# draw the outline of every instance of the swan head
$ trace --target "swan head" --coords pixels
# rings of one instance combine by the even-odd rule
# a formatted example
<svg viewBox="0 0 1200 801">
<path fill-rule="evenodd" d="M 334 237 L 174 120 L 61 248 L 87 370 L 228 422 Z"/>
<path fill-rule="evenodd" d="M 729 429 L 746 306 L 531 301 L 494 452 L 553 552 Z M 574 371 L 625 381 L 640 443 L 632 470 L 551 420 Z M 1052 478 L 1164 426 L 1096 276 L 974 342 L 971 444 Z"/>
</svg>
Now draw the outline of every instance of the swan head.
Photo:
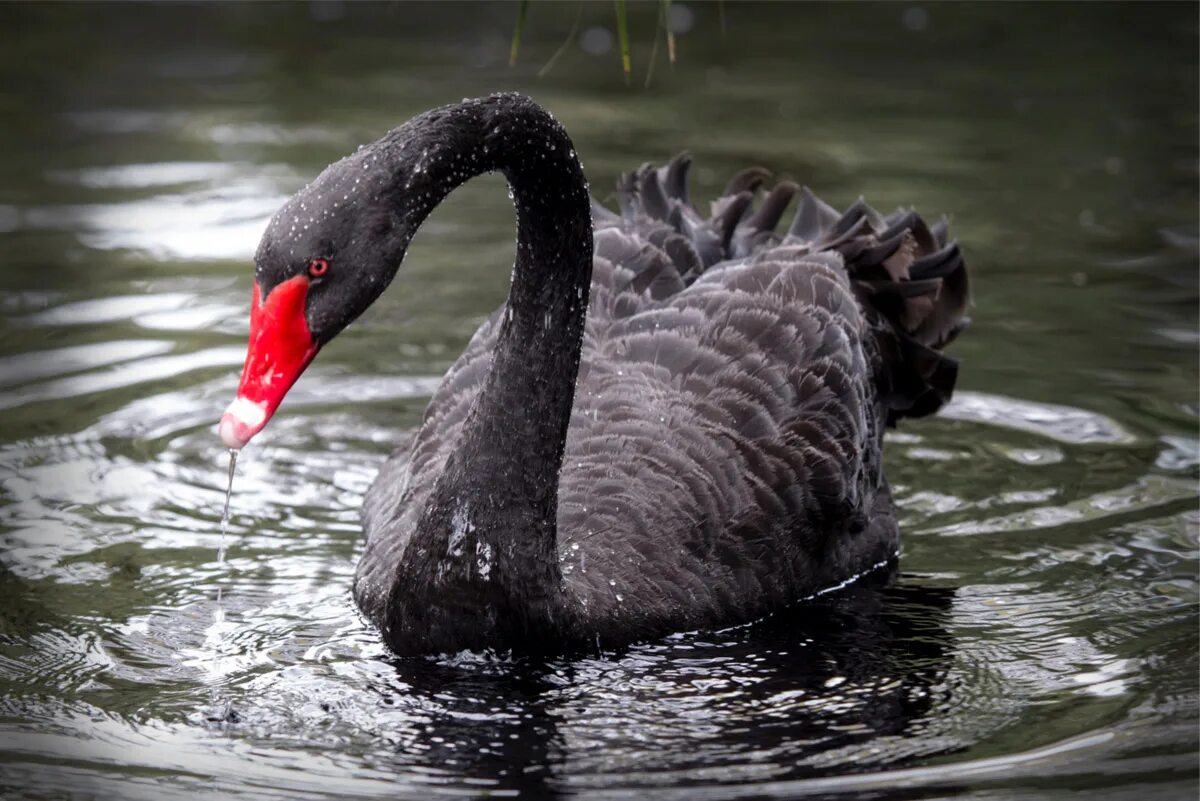
<svg viewBox="0 0 1200 801">
<path fill-rule="evenodd" d="M 267 424 L 286 394 L 320 349 L 362 313 L 387 287 L 400 265 L 413 230 L 402 179 L 397 190 L 397 174 L 403 174 L 405 168 L 379 156 L 381 143 L 375 143 L 332 165 L 285 204 L 271 219 L 257 249 L 248 349 L 236 397 L 220 419 L 219 434 L 227 448 L 241 449 Z"/>
<path fill-rule="evenodd" d="M 522 96 L 502 94 L 434 109 L 418 116 L 325 169 L 314 181 L 288 200 L 269 222 L 257 252 L 249 347 L 237 395 L 220 421 L 219 434 L 229 448 L 241 448 L 266 425 L 287 392 L 321 348 L 362 313 L 383 292 L 396 274 L 411 238 L 428 213 L 457 186 L 475 175 L 503 168 L 501 151 L 513 151 L 502 158 L 530 158 L 520 150 L 534 139 L 515 136 L 525 116 L 538 117 L 537 125 L 550 126 L 540 108 Z M 575 171 L 582 177 L 577 161 L 572 162 Z"/>
</svg>

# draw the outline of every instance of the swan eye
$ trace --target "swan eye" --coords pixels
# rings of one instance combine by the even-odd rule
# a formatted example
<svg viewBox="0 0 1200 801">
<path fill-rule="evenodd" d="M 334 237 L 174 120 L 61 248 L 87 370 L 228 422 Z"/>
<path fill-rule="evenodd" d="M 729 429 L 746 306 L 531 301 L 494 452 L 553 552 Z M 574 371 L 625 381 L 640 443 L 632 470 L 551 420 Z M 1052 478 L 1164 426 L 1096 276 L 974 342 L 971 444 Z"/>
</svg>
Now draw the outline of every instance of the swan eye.
<svg viewBox="0 0 1200 801">
<path fill-rule="evenodd" d="M 323 276 L 328 272 L 329 266 L 328 260 L 323 258 L 317 258 L 310 261 L 308 267 L 308 273 L 311 278 L 318 278 Z"/>
</svg>

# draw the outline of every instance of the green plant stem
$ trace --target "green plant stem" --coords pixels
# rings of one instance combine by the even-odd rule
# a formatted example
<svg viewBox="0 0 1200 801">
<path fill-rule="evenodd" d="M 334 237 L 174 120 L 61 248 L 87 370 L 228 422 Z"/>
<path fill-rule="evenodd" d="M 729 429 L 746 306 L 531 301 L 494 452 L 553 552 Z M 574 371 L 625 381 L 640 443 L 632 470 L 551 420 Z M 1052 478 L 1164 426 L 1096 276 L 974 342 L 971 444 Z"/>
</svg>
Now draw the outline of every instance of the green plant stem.
<svg viewBox="0 0 1200 801">
<path fill-rule="evenodd" d="M 624 77 L 626 84 L 630 82 L 632 69 L 631 62 L 628 30 L 626 0 L 615 0 L 619 45 L 621 54 Z"/>
<path fill-rule="evenodd" d="M 659 31 L 666 28 L 666 22 L 665 11 L 669 0 L 660 0 L 659 7 L 659 12 L 656 25 L 651 52 L 644 85 L 647 89 L 651 84 L 657 59 L 659 40 Z"/>
<path fill-rule="evenodd" d="M 676 57 L 675 38 L 670 26 L 670 10 L 671 0 L 662 0 L 662 6 L 663 24 L 666 30 L 669 63 L 673 67 L 676 62 Z"/>
<path fill-rule="evenodd" d="M 517 17 L 511 46 L 509 63 L 510 67 L 515 66 L 517 61 L 521 37 L 527 14 L 529 4 L 529 0 L 519 0 L 518 4 Z"/>
<path fill-rule="evenodd" d="M 537 73 L 539 78 L 548 74 L 558 60 L 568 48 L 577 33 L 584 6 L 584 2 L 580 2 L 578 6 L 576 17 L 570 30 L 563 42 L 553 55 Z"/>
</svg>

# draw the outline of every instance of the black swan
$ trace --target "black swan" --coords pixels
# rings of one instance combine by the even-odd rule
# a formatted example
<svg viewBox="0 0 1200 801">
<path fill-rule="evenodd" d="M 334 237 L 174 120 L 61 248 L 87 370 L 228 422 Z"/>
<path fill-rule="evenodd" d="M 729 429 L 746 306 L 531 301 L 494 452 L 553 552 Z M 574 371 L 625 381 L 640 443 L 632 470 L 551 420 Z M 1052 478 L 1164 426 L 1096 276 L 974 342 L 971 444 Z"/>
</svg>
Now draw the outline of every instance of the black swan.
<svg viewBox="0 0 1200 801">
<path fill-rule="evenodd" d="M 508 179 L 517 216 L 517 250 L 508 302 L 479 328 L 432 398 L 415 438 L 388 459 L 364 500 L 365 549 L 354 581 L 355 602 L 399 655 L 485 649 L 546 651 L 615 646 L 670 633 L 747 622 L 891 560 L 899 549 L 895 511 L 881 465 L 884 429 L 901 418 L 932 414 L 951 396 L 958 365 L 939 351 L 966 326 L 968 277 L 957 245 L 948 243 L 945 220 L 929 228 L 912 210 L 881 216 L 860 200 L 842 214 L 792 183 L 780 183 L 753 205 L 767 172 L 752 168 L 735 176 L 704 219 L 688 200 L 687 156 L 625 175 L 618 188 L 619 215 L 591 201 L 583 170 L 565 130 L 546 110 L 520 94 L 499 94 L 428 111 L 324 170 L 273 217 L 258 247 L 249 349 L 236 398 L 220 421 L 219 434 L 229 448 L 241 448 L 261 429 L 314 355 L 386 290 L 424 218 L 457 186 L 482 172 L 501 171 Z M 799 194 L 799 210 L 785 235 L 773 231 L 792 197 Z"/>
</svg>

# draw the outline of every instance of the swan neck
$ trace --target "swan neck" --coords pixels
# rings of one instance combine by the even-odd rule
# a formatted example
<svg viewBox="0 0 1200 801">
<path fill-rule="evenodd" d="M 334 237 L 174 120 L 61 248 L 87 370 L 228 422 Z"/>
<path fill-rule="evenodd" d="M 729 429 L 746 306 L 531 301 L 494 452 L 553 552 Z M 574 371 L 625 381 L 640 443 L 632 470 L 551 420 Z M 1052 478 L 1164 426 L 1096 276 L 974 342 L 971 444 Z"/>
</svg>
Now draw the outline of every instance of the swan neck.
<svg viewBox="0 0 1200 801">
<path fill-rule="evenodd" d="M 512 501 L 524 501 L 532 514 L 553 524 L 558 477 L 573 400 L 590 285 L 593 246 L 589 196 L 585 178 L 566 130 L 544 110 L 524 98 L 513 99 L 492 119 L 481 146 L 496 158 L 496 169 L 506 175 L 516 214 L 517 239 L 513 275 L 491 368 L 482 391 L 464 427 L 460 448 L 462 468 L 475 473 L 472 463 L 501 459 L 507 467 L 491 477 L 489 492 L 506 492 Z"/>
<path fill-rule="evenodd" d="M 447 120 L 458 141 L 457 162 L 505 174 L 517 215 L 517 246 L 512 280 L 488 374 L 460 430 L 453 451 L 431 493 L 414 535 L 415 559 L 430 562 L 410 565 L 405 575 L 438 576 L 437 583 L 421 593 L 487 595 L 490 609 L 503 609 L 506 622 L 530 631 L 554 617 L 561 585 L 556 542 L 558 480 L 573 402 L 591 279 L 592 227 L 587 185 L 572 144 L 563 127 L 541 108 L 522 97 L 498 96 L 464 109 L 470 122 Z M 422 627 L 426 632 L 454 630 L 459 622 L 447 613 L 437 624 Z M 397 604 L 425 617 L 442 614 L 429 606 L 419 614 L 409 604 Z"/>
</svg>

